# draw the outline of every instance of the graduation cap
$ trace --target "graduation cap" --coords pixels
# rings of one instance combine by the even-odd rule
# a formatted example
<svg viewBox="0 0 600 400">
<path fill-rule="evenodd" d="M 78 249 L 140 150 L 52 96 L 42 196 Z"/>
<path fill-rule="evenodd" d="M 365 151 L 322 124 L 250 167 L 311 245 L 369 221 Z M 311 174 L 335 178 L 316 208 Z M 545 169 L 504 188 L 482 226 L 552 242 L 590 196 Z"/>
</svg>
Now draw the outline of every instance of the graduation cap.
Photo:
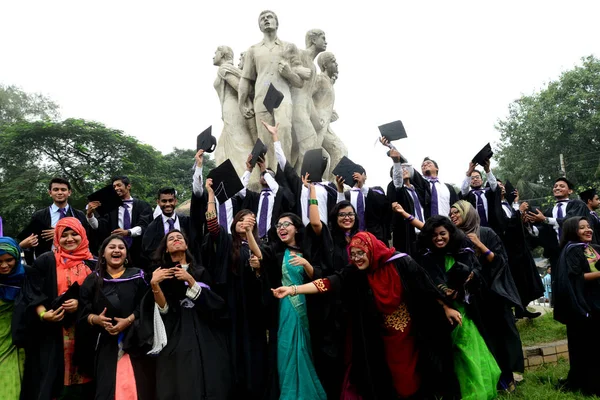
<svg viewBox="0 0 600 400">
<path fill-rule="evenodd" d="M 505 191 L 505 197 L 506 199 L 509 203 L 510 204 L 514 203 L 516 196 L 514 193 L 515 192 L 515 188 L 514 187 L 509 180 L 506 180 L 505 185 L 504 183 Z"/>
<path fill-rule="evenodd" d="M 356 172 L 360 173 L 364 173 L 365 171 L 363 167 L 353 162 L 344 155 L 340 161 L 334 169 L 332 173 L 337 176 L 341 176 L 344 180 L 345 184 L 350 186 L 354 186 L 355 182 L 353 175 Z"/>
<path fill-rule="evenodd" d="M 579 193 L 579 196 L 582 201 L 586 203 L 587 203 L 588 200 L 592 200 L 597 193 L 597 191 L 595 188 L 592 188 L 588 189 Z"/>
<path fill-rule="evenodd" d="M 260 158 L 264 158 L 268 150 L 267 148 L 261 140 L 262 139 L 258 138 L 251 153 L 252 157 L 250 161 L 251 168 L 252 167 L 254 167 L 259 159 Z"/>
<path fill-rule="evenodd" d="M 39 236 L 42 232 L 42 231 L 47 229 L 51 229 L 51 227 L 45 225 L 40 221 L 36 219 L 32 219 L 29 223 L 17 236 L 19 242 L 34 234 Z"/>
<path fill-rule="evenodd" d="M 103 188 L 87 196 L 88 202 L 98 201 L 102 204 L 96 210 L 99 215 L 104 215 L 116 209 L 122 205 L 122 201 L 114 189 L 112 185 L 108 185 Z"/>
<path fill-rule="evenodd" d="M 59 307 L 65 302 L 72 299 L 79 299 L 79 292 L 80 286 L 78 282 L 74 282 L 68 289 L 67 291 L 52 301 L 50 307 L 52 310 L 56 310 Z"/>
<path fill-rule="evenodd" d="M 207 177 L 212 179 L 213 183 L 213 189 L 216 197 L 221 204 L 225 203 L 228 199 L 232 197 L 244 188 L 244 187 L 237 174 L 230 160 L 228 159 L 210 171 Z"/>
<path fill-rule="evenodd" d="M 212 126 L 210 126 L 197 136 L 197 151 L 202 149 L 207 153 L 211 153 L 216 149 L 217 142 L 216 138 L 212 134 Z"/>
<path fill-rule="evenodd" d="M 302 177 L 307 173 L 309 173 L 309 180 L 312 182 L 321 182 L 327 165 L 327 158 L 323 157 L 322 148 L 307 150 L 304 155 L 301 172 Z"/>
<path fill-rule="evenodd" d="M 389 142 L 405 138 L 407 138 L 406 132 L 402 122 L 399 120 L 392 122 L 382 125 L 378 127 L 381 134 L 381 136 L 385 137 Z"/>
<path fill-rule="evenodd" d="M 285 96 L 273 86 L 272 82 L 269 86 L 268 90 L 263 101 L 264 106 L 265 106 L 269 113 L 273 114 L 274 109 L 279 107 Z"/>
<path fill-rule="evenodd" d="M 485 164 L 493 155 L 494 154 L 491 147 L 490 143 L 488 143 L 482 148 L 472 160 L 472 162 L 481 165 L 485 165 Z"/>
</svg>

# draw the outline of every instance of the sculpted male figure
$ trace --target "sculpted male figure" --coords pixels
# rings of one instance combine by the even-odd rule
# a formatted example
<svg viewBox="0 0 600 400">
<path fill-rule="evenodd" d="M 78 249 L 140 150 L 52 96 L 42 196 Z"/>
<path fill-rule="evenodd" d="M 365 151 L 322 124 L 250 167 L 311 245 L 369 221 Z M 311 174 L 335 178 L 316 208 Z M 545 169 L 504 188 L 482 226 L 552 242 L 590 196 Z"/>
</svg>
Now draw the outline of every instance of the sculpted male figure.
<svg viewBox="0 0 600 400">
<path fill-rule="evenodd" d="M 318 56 L 317 63 L 321 71 L 317 76 L 313 96 L 314 104 L 319 120 L 323 122 L 322 128 L 318 131 L 317 138 L 317 147 L 321 146 L 325 151 L 329 153 L 331 166 L 335 167 L 342 157 L 347 155 L 347 149 L 344 144 L 331 128 L 330 123 L 337 120 L 338 116 L 334 109 L 335 95 L 333 86 L 338 76 L 338 65 L 334 55 L 330 52 L 323 52 Z"/>
<path fill-rule="evenodd" d="M 227 46 L 218 46 L 213 59 L 213 64 L 218 67 L 218 73 L 214 85 L 220 100 L 222 109 L 223 130 L 219 138 L 218 145 L 215 151 L 215 159 L 219 164 L 229 158 L 240 176 L 245 170 L 245 156 L 251 152 L 257 136 L 255 123 L 253 119 L 246 119 L 241 113 L 238 104 L 238 87 L 241 79 L 242 71 L 233 65 L 234 54 L 231 48 Z M 246 106 L 251 106 L 251 101 L 248 97 Z"/>
<path fill-rule="evenodd" d="M 271 135 L 260 121 L 264 121 L 271 125 L 279 124 L 279 134 L 285 155 L 289 157 L 291 153 L 292 142 L 291 137 L 293 106 L 291 97 L 290 86 L 303 87 L 303 80 L 292 69 L 289 63 L 282 60 L 282 54 L 286 44 L 277 37 L 278 21 L 276 14 L 271 11 L 267 10 L 260 13 L 258 21 L 260 29 L 263 34 L 263 40 L 259 43 L 250 47 L 246 52 L 244 60 L 244 67 L 239 88 L 239 106 L 243 116 L 247 118 L 255 116 L 258 136 L 268 147 L 267 159 L 268 167 L 277 169 L 277 162 L 274 156 Z M 274 115 L 270 114 L 264 106 L 263 102 L 268 89 L 271 83 L 284 95 L 284 99 L 278 108 L 274 109 Z M 254 87 L 254 107 L 252 108 L 246 104 L 252 87 Z"/>
</svg>

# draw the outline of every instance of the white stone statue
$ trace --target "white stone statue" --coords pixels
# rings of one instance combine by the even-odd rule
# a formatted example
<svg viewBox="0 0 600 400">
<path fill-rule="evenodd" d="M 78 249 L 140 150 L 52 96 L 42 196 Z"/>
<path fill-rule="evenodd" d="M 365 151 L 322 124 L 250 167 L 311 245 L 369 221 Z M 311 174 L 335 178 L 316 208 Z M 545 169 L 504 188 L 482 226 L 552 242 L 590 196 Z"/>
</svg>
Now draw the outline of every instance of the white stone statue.
<svg viewBox="0 0 600 400">
<path fill-rule="evenodd" d="M 338 76 L 338 65 L 334 55 L 330 52 L 323 52 L 318 56 L 317 63 L 321 71 L 317 76 L 313 95 L 313 99 L 317 114 L 320 121 L 324 121 L 322 128 L 318 133 L 318 142 L 317 146 L 321 146 L 329 154 L 331 170 L 334 168 L 343 156 L 347 156 L 347 148 L 338 136 L 332 131 L 330 123 L 338 120 L 338 115 L 334 109 L 335 97 L 334 87 L 333 86 Z M 335 177 L 331 178 L 335 182 Z"/>
<path fill-rule="evenodd" d="M 305 82 L 297 73 L 293 71 L 290 63 L 283 59 L 284 50 L 287 43 L 282 41 L 277 37 L 278 21 L 276 14 L 271 11 L 267 10 L 260 13 L 258 21 L 260 29 L 263 34 L 263 40 L 255 45 L 251 46 L 245 53 L 244 66 L 240 83 L 238 96 L 240 109 L 243 116 L 247 118 L 255 117 L 258 136 L 265 144 L 269 150 L 267 154 L 267 166 L 276 171 L 277 163 L 274 156 L 271 136 L 260 121 L 264 121 L 271 125 L 279 124 L 279 135 L 286 158 L 290 159 L 292 144 L 292 125 L 293 107 L 290 86 L 301 88 Z M 273 116 L 266 109 L 263 102 L 268 89 L 271 83 L 284 95 L 284 99 L 279 107 L 274 110 Z M 254 88 L 254 97 L 253 108 L 248 104 L 252 88 Z"/>
<path fill-rule="evenodd" d="M 242 71 L 233 65 L 233 50 L 227 46 L 219 46 L 216 51 L 213 60 L 213 64 L 218 67 L 217 77 L 214 83 L 214 87 L 220 99 L 222 110 L 223 130 L 219 138 L 215 153 L 215 159 L 218 165 L 229 158 L 240 177 L 246 168 L 245 163 L 247 155 L 251 152 L 257 135 L 254 119 L 247 119 L 241 114 L 238 102 L 238 89 Z M 251 102 L 249 97 L 246 101 L 249 107 Z"/>
</svg>

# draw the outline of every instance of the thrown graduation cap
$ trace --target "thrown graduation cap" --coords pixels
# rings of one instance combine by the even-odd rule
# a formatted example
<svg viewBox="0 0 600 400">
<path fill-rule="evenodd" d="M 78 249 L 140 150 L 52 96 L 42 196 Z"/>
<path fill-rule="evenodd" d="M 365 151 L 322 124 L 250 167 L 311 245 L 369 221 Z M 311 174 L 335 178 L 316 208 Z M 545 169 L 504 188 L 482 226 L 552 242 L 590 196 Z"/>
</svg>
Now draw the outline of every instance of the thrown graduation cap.
<svg viewBox="0 0 600 400">
<path fill-rule="evenodd" d="M 265 96 L 263 103 L 269 113 L 273 114 L 274 109 L 279 107 L 284 98 L 284 95 L 274 87 L 275 86 L 271 83 Z"/>
<path fill-rule="evenodd" d="M 114 189 L 112 185 L 108 185 L 103 188 L 87 196 L 88 202 L 98 201 L 102 204 L 96 210 L 101 216 L 106 214 L 116 209 L 122 205 L 122 201 Z"/>
<path fill-rule="evenodd" d="M 212 179 L 213 183 L 212 187 L 219 203 L 223 204 L 230 198 L 231 198 L 244 188 L 244 187 L 235 170 L 230 160 L 228 159 L 210 171 L 207 177 Z"/>
<path fill-rule="evenodd" d="M 321 182 L 322 180 L 323 174 L 327 165 L 327 158 L 323 158 L 322 148 L 307 150 L 304 155 L 301 172 L 302 177 L 307 173 L 309 173 L 309 180 L 312 182 Z"/>
<path fill-rule="evenodd" d="M 352 187 L 356 183 L 352 175 L 356 172 L 361 173 L 365 172 L 363 167 L 353 162 L 344 155 L 333 171 L 333 175 L 340 176 L 344 179 L 344 183 Z"/>
<path fill-rule="evenodd" d="M 515 189 L 514 187 L 509 180 L 506 180 L 505 185 L 504 183 L 505 191 L 505 197 L 508 203 L 510 204 L 514 203 L 514 201 L 516 197 L 515 193 Z"/>
<path fill-rule="evenodd" d="M 591 188 L 589 189 L 588 189 L 579 193 L 579 196 L 582 201 L 587 203 L 588 200 L 592 200 L 597 193 L 597 191 L 595 188 Z"/>
<path fill-rule="evenodd" d="M 389 142 L 405 138 L 407 138 L 406 132 L 402 122 L 399 120 L 392 122 L 382 125 L 378 127 L 381 134 L 381 136 L 385 137 Z"/>
<path fill-rule="evenodd" d="M 19 242 L 25 239 L 31 235 L 34 234 L 39 236 L 43 230 L 52 228 L 50 226 L 46 226 L 40 221 L 36 219 L 32 219 L 29 223 L 17 236 Z"/>
<path fill-rule="evenodd" d="M 260 158 L 264 158 L 268 150 L 267 148 L 261 140 L 262 139 L 258 138 L 251 153 L 252 157 L 250 161 L 250 166 L 254 167 L 259 159 Z"/>
<path fill-rule="evenodd" d="M 212 134 L 212 126 L 210 126 L 197 136 L 197 151 L 202 149 L 207 153 L 211 153 L 216 149 L 217 142 L 216 138 Z"/>
<path fill-rule="evenodd" d="M 480 165 L 484 165 L 489 159 L 491 159 L 494 153 L 493 152 L 490 144 L 488 143 L 482 148 L 472 160 L 472 162 Z"/>
</svg>

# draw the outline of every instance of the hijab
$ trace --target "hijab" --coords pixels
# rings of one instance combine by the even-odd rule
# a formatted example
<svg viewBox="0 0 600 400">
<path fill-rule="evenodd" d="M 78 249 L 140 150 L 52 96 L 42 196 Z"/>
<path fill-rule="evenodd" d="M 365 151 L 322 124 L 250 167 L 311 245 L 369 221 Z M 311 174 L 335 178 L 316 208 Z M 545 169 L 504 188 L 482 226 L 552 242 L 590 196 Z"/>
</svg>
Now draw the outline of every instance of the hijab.
<svg viewBox="0 0 600 400">
<path fill-rule="evenodd" d="M 459 200 L 451 206 L 457 209 L 462 219 L 462 225 L 456 226 L 466 234 L 475 233 L 479 238 L 480 234 L 480 219 L 478 213 L 470 203 L 464 200 Z"/>
<path fill-rule="evenodd" d="M 0 237 L 0 255 L 9 254 L 15 259 L 16 263 L 14 268 L 8 275 L 0 275 L 0 298 L 4 301 L 14 301 L 22 286 L 25 274 L 25 270 L 22 261 L 21 254 L 21 250 L 17 242 L 13 238 L 7 237 Z"/>
<path fill-rule="evenodd" d="M 85 260 L 94 259 L 89 249 L 89 241 L 84 227 L 78 219 L 71 217 L 66 217 L 59 220 L 55 227 L 54 237 L 55 257 L 57 268 L 62 268 L 69 269 L 80 264 Z M 70 229 L 77 233 L 82 239 L 77 248 L 72 251 L 68 251 L 62 248 L 59 244 L 59 240 L 66 229 Z"/>
</svg>

